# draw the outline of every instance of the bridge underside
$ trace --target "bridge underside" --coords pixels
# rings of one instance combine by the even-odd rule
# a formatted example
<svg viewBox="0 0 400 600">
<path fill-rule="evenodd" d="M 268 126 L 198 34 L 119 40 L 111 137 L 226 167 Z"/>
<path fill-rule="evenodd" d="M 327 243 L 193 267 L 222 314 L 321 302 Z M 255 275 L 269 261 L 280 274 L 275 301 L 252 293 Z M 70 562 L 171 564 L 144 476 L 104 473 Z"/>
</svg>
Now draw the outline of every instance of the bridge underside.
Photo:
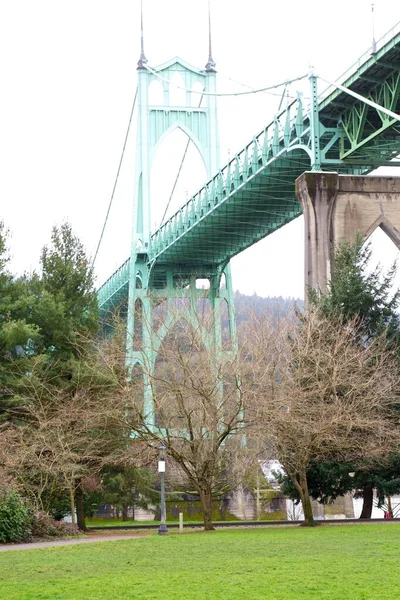
<svg viewBox="0 0 400 600">
<path fill-rule="evenodd" d="M 399 121 L 365 103 L 338 89 L 332 89 L 319 105 L 319 117 L 324 127 L 333 128 L 340 126 L 341 132 L 339 147 L 339 158 L 349 165 L 366 164 L 378 166 L 399 155 L 400 151 Z M 343 80 L 343 85 L 367 99 L 397 114 L 400 114 L 400 33 L 396 34 L 374 54 L 367 53 L 364 60 L 360 59 L 353 69 Z M 337 153 L 337 149 L 333 147 L 332 158 Z"/>
<path fill-rule="evenodd" d="M 194 213 L 191 220 L 187 212 L 181 224 L 166 234 L 170 237 L 170 242 L 160 254 L 154 258 L 150 255 L 140 254 L 137 258 L 146 263 L 149 270 L 149 285 L 152 290 L 162 290 L 168 287 L 167 279 L 172 279 L 174 289 L 187 287 L 190 277 L 210 279 L 221 273 L 231 258 L 299 216 L 302 212 L 301 207 L 295 195 L 294 180 L 310 167 L 310 160 L 307 153 L 300 149 L 291 152 L 290 156 L 274 161 L 269 169 L 264 169 L 261 158 L 253 176 L 251 170 L 243 182 L 243 175 L 228 187 L 224 185 L 223 190 L 210 192 L 208 197 Z M 108 313 L 128 299 L 130 268 L 130 258 L 109 279 L 107 288 L 99 291 L 100 308 Z"/>
<path fill-rule="evenodd" d="M 212 198 L 193 219 L 193 223 L 189 223 L 182 235 L 176 234 L 176 238 L 156 259 L 156 267 L 171 265 L 187 266 L 191 271 L 201 269 L 207 265 L 218 266 L 224 264 L 234 256 L 278 229 L 301 214 L 301 208 L 295 196 L 294 180 L 309 167 L 309 157 L 304 151 L 296 151 L 289 157 L 276 161 L 272 169 L 260 171 L 235 187 L 231 183 L 231 190 L 223 188 L 224 200 L 215 206 Z"/>
</svg>

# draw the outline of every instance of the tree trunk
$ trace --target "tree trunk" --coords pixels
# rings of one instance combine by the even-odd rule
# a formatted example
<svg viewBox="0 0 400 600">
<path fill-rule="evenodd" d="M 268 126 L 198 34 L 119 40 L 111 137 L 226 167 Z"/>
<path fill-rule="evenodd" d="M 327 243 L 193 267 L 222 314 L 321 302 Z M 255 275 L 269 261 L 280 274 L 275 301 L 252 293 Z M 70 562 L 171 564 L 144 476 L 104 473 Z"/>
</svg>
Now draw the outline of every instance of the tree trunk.
<svg viewBox="0 0 400 600">
<path fill-rule="evenodd" d="M 393 512 L 393 508 L 390 496 L 387 496 L 387 501 L 388 511 L 390 519 L 394 518 Z"/>
<path fill-rule="evenodd" d="M 200 495 L 200 499 L 202 504 L 203 511 L 204 529 L 208 531 L 215 530 L 212 521 L 212 498 L 210 489 L 203 489 L 199 491 Z"/>
<path fill-rule="evenodd" d="M 73 525 L 76 525 L 75 503 L 74 490 L 72 484 L 69 489 L 70 493 L 70 503 L 71 517 L 71 521 Z"/>
<path fill-rule="evenodd" d="M 305 471 L 302 473 L 298 473 L 299 477 L 298 480 L 296 474 L 291 475 L 291 479 L 294 485 L 299 493 L 303 510 L 304 516 L 304 526 L 313 527 L 317 525 L 313 517 L 311 501 L 308 490 L 308 485 L 307 480 L 306 473 Z"/>
<path fill-rule="evenodd" d="M 311 502 L 308 491 L 304 493 L 302 500 L 302 504 L 304 515 L 305 520 L 304 521 L 304 525 L 312 527 L 316 526 L 316 522 L 314 521 Z"/>
<path fill-rule="evenodd" d="M 123 504 L 122 507 L 122 521 L 124 522 L 128 521 L 128 506 L 127 504 Z"/>
<path fill-rule="evenodd" d="M 363 504 L 362 511 L 359 518 L 362 519 L 371 519 L 372 514 L 373 502 L 373 486 L 365 486 L 363 489 Z"/>
<path fill-rule="evenodd" d="M 257 468 L 256 477 L 256 520 L 259 521 L 261 517 L 261 507 L 260 494 L 259 473 L 258 469 Z"/>
<path fill-rule="evenodd" d="M 85 515 L 84 510 L 84 500 L 83 491 L 81 483 L 81 480 L 78 480 L 76 488 L 75 495 L 77 514 L 77 522 L 78 528 L 82 531 L 86 531 Z"/>
</svg>

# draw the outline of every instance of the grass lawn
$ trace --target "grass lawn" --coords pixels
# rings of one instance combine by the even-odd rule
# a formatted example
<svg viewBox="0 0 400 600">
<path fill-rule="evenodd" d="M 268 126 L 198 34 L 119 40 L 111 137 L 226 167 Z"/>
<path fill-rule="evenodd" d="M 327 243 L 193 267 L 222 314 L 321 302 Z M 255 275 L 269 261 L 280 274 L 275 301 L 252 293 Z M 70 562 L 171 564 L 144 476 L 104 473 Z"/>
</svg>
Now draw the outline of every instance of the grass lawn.
<svg viewBox="0 0 400 600">
<path fill-rule="evenodd" d="M 301 599 L 338 600 L 398 600 L 400 596 L 399 554 L 400 550 L 400 524 L 387 523 L 372 525 L 327 525 L 310 530 L 298 527 L 215 531 L 210 533 L 169 534 L 163 538 L 154 534 L 137 539 L 35 550 L 5 552 L 0 555 L 0 598 L 6 600 L 123 600 L 127 599 L 160 600 L 211 600 L 250 599 L 297 600 Z"/>
</svg>

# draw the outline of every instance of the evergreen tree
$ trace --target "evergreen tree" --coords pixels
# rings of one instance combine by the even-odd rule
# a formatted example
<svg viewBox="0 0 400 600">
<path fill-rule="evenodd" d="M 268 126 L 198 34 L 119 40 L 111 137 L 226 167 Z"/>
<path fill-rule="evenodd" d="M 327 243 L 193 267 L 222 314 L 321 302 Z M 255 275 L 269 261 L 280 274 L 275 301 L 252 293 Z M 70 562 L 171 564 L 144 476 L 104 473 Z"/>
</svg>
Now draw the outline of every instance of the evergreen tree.
<svg viewBox="0 0 400 600">
<path fill-rule="evenodd" d="M 130 506 L 133 514 L 131 518 L 135 519 L 134 508 L 139 507 L 148 510 L 150 503 L 159 504 L 159 494 L 154 488 L 154 474 L 148 469 L 115 465 L 106 467 L 102 472 L 103 496 L 105 502 L 112 504 L 120 511 L 122 517 L 122 521 L 128 521 L 128 510 Z"/>
<path fill-rule="evenodd" d="M 8 271 L 9 256 L 7 247 L 8 233 L 3 222 L 0 221 L 0 423 L 10 418 L 12 409 L 18 402 L 14 390 L 20 372 L 24 367 L 20 364 L 25 362 L 30 349 L 40 338 L 39 327 L 26 321 L 27 310 L 32 300 L 29 296 L 24 278 L 17 279 Z"/>
<path fill-rule="evenodd" d="M 44 247 L 41 254 L 41 273 L 33 275 L 30 282 L 30 287 L 36 301 L 32 306 L 30 317 L 39 328 L 42 336 L 42 346 L 41 351 L 65 360 L 78 356 L 80 345 L 77 340 L 90 339 L 97 333 L 98 323 L 97 296 L 94 287 L 94 280 L 93 271 L 82 244 L 74 233 L 68 223 L 64 223 L 60 226 L 53 228 L 50 245 Z"/>
<path fill-rule="evenodd" d="M 94 286 L 94 276 L 90 261 L 80 240 L 73 232 L 69 222 L 53 227 L 50 244 L 43 248 L 40 259 L 41 273 L 33 275 L 30 281 L 30 288 L 35 299 L 31 311 L 30 317 L 41 332 L 41 345 L 40 349 L 42 369 L 36 372 L 43 385 L 47 380 L 52 387 L 57 386 L 67 402 L 73 403 L 81 383 L 75 374 L 82 372 L 83 367 L 92 351 L 93 340 L 98 330 L 98 315 L 97 296 Z M 84 495 L 79 476 L 75 484 L 78 525 L 84 529 Z"/>
<path fill-rule="evenodd" d="M 53 229 L 50 244 L 43 248 L 40 259 L 41 272 L 15 279 L 7 270 L 8 257 L 6 247 L 7 237 L 4 225 L 0 227 L 0 421 L 11 417 L 25 427 L 35 427 L 29 411 L 32 406 L 32 389 L 40 390 L 41 401 L 48 405 L 46 414 L 52 414 L 51 402 L 55 403 L 54 409 L 61 398 L 66 407 L 72 406 L 82 385 L 82 371 L 88 360 L 88 354 L 93 352 L 93 342 L 97 329 L 97 300 L 92 269 L 83 247 L 67 222 Z"/>
<path fill-rule="evenodd" d="M 400 302 L 400 289 L 392 293 L 394 281 L 397 271 L 396 263 L 385 273 L 380 265 L 371 271 L 370 268 L 372 251 L 370 242 L 364 246 L 362 238 L 358 237 L 353 245 L 347 241 L 342 242 L 335 254 L 332 269 L 332 274 L 327 293 L 319 296 L 315 290 L 310 291 L 309 296 L 311 304 L 318 306 L 324 315 L 333 318 L 341 317 L 345 322 L 358 317 L 361 322 L 361 329 L 366 343 L 385 330 L 390 337 L 397 338 L 399 334 L 400 324 L 398 309 Z"/>
<path fill-rule="evenodd" d="M 360 322 L 360 342 L 365 345 L 382 332 L 386 332 L 389 343 L 398 343 L 400 331 L 399 307 L 400 303 L 400 290 L 393 291 L 394 280 L 397 272 L 397 262 L 385 273 L 380 265 L 370 270 L 372 251 L 370 243 L 364 245 L 362 238 L 358 236 L 354 244 L 344 240 L 335 253 L 332 269 L 332 274 L 327 293 L 320 295 L 313 289 L 309 294 L 310 304 L 320 309 L 323 315 L 334 319 L 341 318 L 345 325 L 350 319 L 358 318 Z M 353 482 L 343 473 L 342 465 L 310 465 L 307 477 L 310 477 L 313 497 L 329 501 L 338 496 L 338 489 L 345 493 L 353 487 L 358 488 L 364 499 L 364 503 L 361 518 L 371 518 L 373 503 L 373 489 L 376 488 L 381 498 L 385 490 L 389 492 L 400 491 L 400 485 L 396 489 L 396 482 L 400 482 L 397 470 L 399 461 L 397 457 L 392 457 L 391 464 L 368 466 L 349 467 L 350 472 L 356 470 L 356 476 Z M 336 482 L 334 472 L 338 474 Z"/>
<path fill-rule="evenodd" d="M 82 244 L 72 231 L 68 222 L 53 228 L 50 244 L 43 248 L 40 261 L 41 272 L 16 278 L 8 271 L 7 234 L 4 225 L 0 222 L 0 421 L 10 417 L 10 407 L 23 401 L 19 394 L 19 380 L 30 370 L 29 361 L 36 359 L 35 371 L 39 356 L 42 366 L 42 377 L 51 380 L 53 386 L 55 377 L 63 389 L 70 384 L 74 367 L 73 362 L 81 359 L 85 352 L 85 346 L 90 345 L 98 328 L 97 301 L 92 270 Z"/>
</svg>

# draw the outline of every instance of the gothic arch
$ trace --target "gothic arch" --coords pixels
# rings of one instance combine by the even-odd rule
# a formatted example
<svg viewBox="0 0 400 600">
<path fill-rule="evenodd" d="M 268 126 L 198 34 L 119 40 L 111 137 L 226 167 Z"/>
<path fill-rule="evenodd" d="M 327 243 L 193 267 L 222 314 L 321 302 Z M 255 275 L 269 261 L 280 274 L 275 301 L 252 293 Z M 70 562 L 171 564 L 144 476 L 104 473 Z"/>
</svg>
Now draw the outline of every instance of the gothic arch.
<svg viewBox="0 0 400 600">
<path fill-rule="evenodd" d="M 210 346 L 209 335 L 206 329 L 202 327 L 198 320 L 190 310 L 186 309 L 178 311 L 172 309 L 168 311 L 167 317 L 157 332 L 157 338 L 154 347 L 156 354 L 158 354 L 160 346 L 164 341 L 166 337 L 177 324 L 181 320 L 186 322 L 199 336 L 206 349 L 209 350 Z"/>
<path fill-rule="evenodd" d="M 400 179 L 395 177 L 342 175 L 331 172 L 305 172 L 296 180 L 296 194 L 304 212 L 305 236 L 305 286 L 325 292 L 330 278 L 331 264 L 335 249 L 342 239 L 353 242 L 359 234 L 366 239 L 377 227 L 381 227 L 398 248 L 400 248 Z"/>
<path fill-rule="evenodd" d="M 364 239 L 367 240 L 374 232 L 379 226 L 384 232 L 391 240 L 400 251 L 400 235 L 396 228 L 383 216 L 379 216 L 375 221 L 370 227 L 365 234 L 362 234 Z"/>
<path fill-rule="evenodd" d="M 163 143 L 168 136 L 177 129 L 180 129 L 193 143 L 197 149 L 202 159 L 205 169 L 207 168 L 206 155 L 205 149 L 198 138 L 194 134 L 188 127 L 181 123 L 174 123 L 169 127 L 162 133 L 160 134 L 152 148 L 152 158 L 153 162 L 158 149 Z"/>
<path fill-rule="evenodd" d="M 155 147 L 150 175 L 150 182 L 151 196 L 157 200 L 151 205 L 151 230 L 160 225 L 163 218 L 165 222 L 170 217 L 184 204 L 187 197 L 186 192 L 195 193 L 206 178 L 207 171 L 204 159 L 196 144 L 190 146 L 186 154 L 186 146 L 188 138 L 193 139 L 185 129 L 178 125 L 174 125 L 164 133 Z M 181 167 L 185 152 L 187 160 L 183 166 L 179 180 L 176 179 L 176 174 Z M 165 162 L 173 152 L 173 156 L 170 161 L 168 170 L 165 169 Z"/>
</svg>

